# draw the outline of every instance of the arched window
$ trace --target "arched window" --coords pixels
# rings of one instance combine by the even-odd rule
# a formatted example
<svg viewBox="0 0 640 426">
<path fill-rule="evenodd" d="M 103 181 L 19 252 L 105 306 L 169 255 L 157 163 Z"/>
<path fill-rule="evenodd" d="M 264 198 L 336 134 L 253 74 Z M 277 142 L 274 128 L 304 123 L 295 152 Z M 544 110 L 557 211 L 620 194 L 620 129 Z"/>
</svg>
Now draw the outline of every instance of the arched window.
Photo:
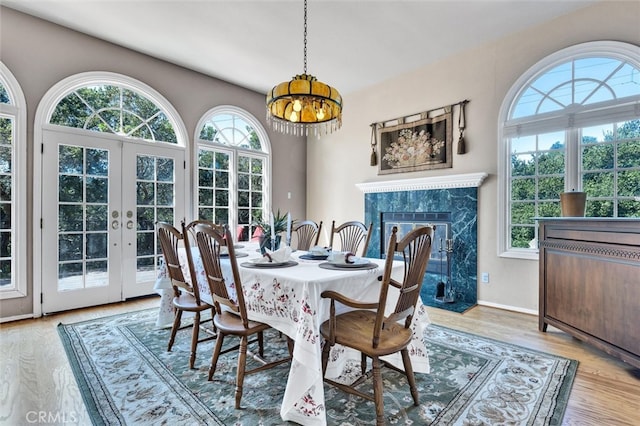
<svg viewBox="0 0 640 426">
<path fill-rule="evenodd" d="M 252 224 L 255 218 L 261 218 L 269 211 L 270 201 L 270 146 L 265 130 L 254 117 L 241 109 L 230 106 L 221 106 L 208 111 L 200 121 L 196 129 L 197 155 L 197 190 L 196 199 L 199 218 L 226 224 L 233 230 L 238 241 L 248 241 L 253 235 L 255 228 Z"/>
<path fill-rule="evenodd" d="M 0 62 L 0 299 L 20 297 L 27 296 L 26 275 L 27 247 L 26 233 L 27 227 L 26 218 L 26 104 L 24 96 L 18 82 L 4 64 Z"/>
<path fill-rule="evenodd" d="M 133 89 L 118 85 L 105 84 L 79 87 L 68 94 L 57 104 L 49 123 L 70 127 L 101 132 L 111 133 L 127 137 L 172 143 L 177 143 L 177 138 L 172 124 L 165 114 L 154 101 L 147 98 Z"/>
<path fill-rule="evenodd" d="M 566 191 L 583 191 L 587 193 L 586 217 L 640 217 L 640 74 L 640 47 L 620 42 L 590 42 L 562 50 L 546 58 L 527 71 L 514 85 L 505 99 L 500 114 L 500 148 L 499 175 L 501 188 L 500 197 L 500 251 L 501 255 L 537 259 L 537 229 L 535 217 L 560 217 L 559 193 Z"/>
</svg>

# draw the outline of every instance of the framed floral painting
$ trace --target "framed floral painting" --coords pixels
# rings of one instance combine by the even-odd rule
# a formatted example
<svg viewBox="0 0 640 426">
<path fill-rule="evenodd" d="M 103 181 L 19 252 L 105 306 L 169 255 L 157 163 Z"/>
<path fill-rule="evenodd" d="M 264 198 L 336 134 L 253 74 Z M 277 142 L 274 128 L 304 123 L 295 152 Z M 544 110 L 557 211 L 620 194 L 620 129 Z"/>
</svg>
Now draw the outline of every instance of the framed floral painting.
<svg viewBox="0 0 640 426">
<path fill-rule="evenodd" d="M 420 119 L 416 121 L 389 126 L 380 127 L 378 141 L 379 151 L 378 174 L 387 174 L 446 168 L 452 168 L 452 132 L 451 113 L 449 112 L 438 116 Z"/>
</svg>

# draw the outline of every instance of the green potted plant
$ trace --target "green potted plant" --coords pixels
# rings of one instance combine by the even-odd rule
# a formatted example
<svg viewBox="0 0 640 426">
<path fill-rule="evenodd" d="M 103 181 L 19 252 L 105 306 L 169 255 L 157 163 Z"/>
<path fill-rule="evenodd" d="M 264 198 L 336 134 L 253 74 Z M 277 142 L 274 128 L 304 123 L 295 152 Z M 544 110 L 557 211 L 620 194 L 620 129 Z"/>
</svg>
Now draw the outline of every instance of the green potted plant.
<svg viewBox="0 0 640 426">
<path fill-rule="evenodd" d="M 264 252 L 266 248 L 273 250 L 278 249 L 282 238 L 280 234 L 287 232 L 288 218 L 288 212 L 283 213 L 282 214 L 278 208 L 277 213 L 273 213 L 273 224 L 275 239 L 275 248 L 271 249 L 271 226 L 269 217 L 266 218 L 255 216 L 252 223 L 253 225 L 262 229 L 263 233 L 259 240 L 261 252 Z M 293 228 L 294 219 L 292 220 L 291 227 Z"/>
</svg>

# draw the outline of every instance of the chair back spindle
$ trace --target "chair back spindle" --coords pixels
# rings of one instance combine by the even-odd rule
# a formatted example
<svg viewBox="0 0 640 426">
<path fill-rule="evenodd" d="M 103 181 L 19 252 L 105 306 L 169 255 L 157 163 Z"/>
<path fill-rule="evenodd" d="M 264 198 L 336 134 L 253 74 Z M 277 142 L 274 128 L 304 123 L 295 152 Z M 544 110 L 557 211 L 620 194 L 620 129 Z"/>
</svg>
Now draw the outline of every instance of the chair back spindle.
<svg viewBox="0 0 640 426">
<path fill-rule="evenodd" d="M 296 229 L 295 227 L 294 231 L 297 237 L 297 242 L 296 249 L 299 250 L 307 251 L 313 246 L 317 245 L 318 243 L 322 226 L 322 221 L 317 224 L 313 221 L 309 220 L 305 220 L 297 224 Z"/>
<path fill-rule="evenodd" d="M 197 242 L 210 290 L 215 303 L 216 313 L 221 314 L 221 303 L 240 315 L 244 327 L 248 329 L 248 317 L 245 304 L 243 290 L 238 267 L 237 260 L 231 234 L 229 230 L 224 227 L 222 230 L 214 228 L 205 224 L 198 224 L 195 228 Z M 231 266 L 233 280 L 236 292 L 236 300 L 231 299 L 226 285 L 222 267 L 221 268 L 220 256 L 222 247 L 226 247 L 228 255 L 228 259 Z"/>
<path fill-rule="evenodd" d="M 172 283 L 175 296 L 178 297 L 182 291 L 192 294 L 199 301 L 199 294 L 192 282 L 194 275 L 193 273 L 188 282 L 185 278 L 178 254 L 179 247 L 188 244 L 185 240 L 183 234 L 177 229 L 170 224 L 163 222 L 157 222 L 157 228 L 158 236 L 166 267 L 168 276 Z"/>
<path fill-rule="evenodd" d="M 332 224 L 329 246 L 333 248 L 334 242 L 334 238 L 337 234 L 340 241 L 339 250 L 345 252 L 351 252 L 355 254 L 366 255 L 371 235 L 370 230 L 372 226 L 371 222 L 368 228 L 364 223 L 356 221 L 349 221 L 337 226 L 334 220 Z M 359 253 L 358 249 L 362 246 L 362 249 Z"/>
</svg>

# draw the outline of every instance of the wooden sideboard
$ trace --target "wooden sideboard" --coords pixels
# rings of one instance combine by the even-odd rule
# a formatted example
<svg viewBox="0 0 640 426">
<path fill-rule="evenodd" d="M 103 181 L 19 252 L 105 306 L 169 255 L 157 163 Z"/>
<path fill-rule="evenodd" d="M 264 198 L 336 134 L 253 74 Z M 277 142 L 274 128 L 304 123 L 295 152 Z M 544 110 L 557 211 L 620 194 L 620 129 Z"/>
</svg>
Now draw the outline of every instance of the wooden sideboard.
<svg viewBox="0 0 640 426">
<path fill-rule="evenodd" d="M 539 218 L 539 330 L 544 332 L 551 325 L 612 355 L 640 369 L 640 219 L 584 218 Z"/>
</svg>

